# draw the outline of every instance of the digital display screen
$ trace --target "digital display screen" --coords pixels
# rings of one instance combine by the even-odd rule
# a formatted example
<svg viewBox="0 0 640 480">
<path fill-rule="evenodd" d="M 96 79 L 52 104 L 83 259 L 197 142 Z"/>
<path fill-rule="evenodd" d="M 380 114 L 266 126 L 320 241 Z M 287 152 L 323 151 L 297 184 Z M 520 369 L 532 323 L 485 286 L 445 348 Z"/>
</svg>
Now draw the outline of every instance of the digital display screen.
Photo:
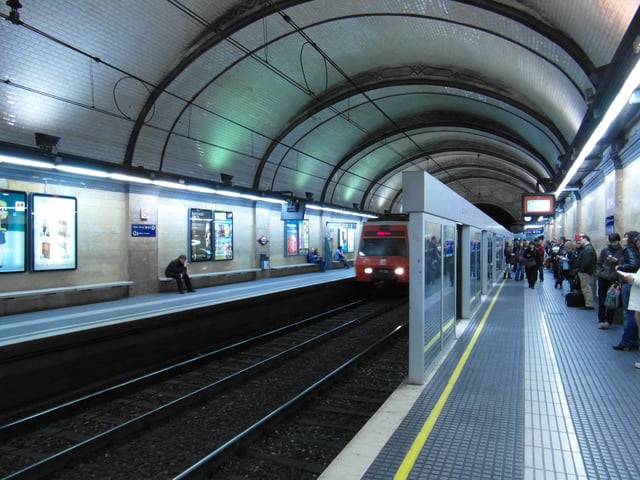
<svg viewBox="0 0 640 480">
<path fill-rule="evenodd" d="M 555 197 L 552 195 L 523 195 L 523 215 L 527 216 L 542 215 L 549 216 L 555 214 Z"/>
<path fill-rule="evenodd" d="M 365 230 L 364 235 L 365 236 L 395 236 L 402 237 L 406 236 L 406 232 L 405 231 L 397 230 Z"/>
</svg>

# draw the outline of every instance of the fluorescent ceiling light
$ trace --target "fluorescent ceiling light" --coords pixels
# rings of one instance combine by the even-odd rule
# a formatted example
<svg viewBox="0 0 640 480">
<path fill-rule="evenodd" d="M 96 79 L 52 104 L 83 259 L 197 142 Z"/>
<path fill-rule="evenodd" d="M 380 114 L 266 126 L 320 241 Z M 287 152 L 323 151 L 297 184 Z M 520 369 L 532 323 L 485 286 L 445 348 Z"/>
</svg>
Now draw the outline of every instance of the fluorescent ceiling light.
<svg viewBox="0 0 640 480">
<path fill-rule="evenodd" d="M 147 178 L 127 175 L 123 174 L 115 173 L 111 173 L 107 175 L 110 178 L 117 181 L 129 182 L 145 184 L 151 184 L 152 180 Z"/>
<path fill-rule="evenodd" d="M 640 83 L 640 61 L 638 61 L 607 111 L 599 125 L 598 125 L 569 170 L 560 185 L 556 191 L 556 199 L 560 195 L 589 155 L 593 150 L 598 142 L 604 135 L 611 124 L 616 118 L 630 99 L 634 91 Z"/>
<path fill-rule="evenodd" d="M 215 189 L 209 187 L 205 187 L 193 185 L 188 185 L 186 188 L 187 190 L 200 193 L 215 194 L 217 193 Z"/>
<path fill-rule="evenodd" d="M 181 183 L 168 181 L 158 180 L 154 180 L 153 179 L 152 184 L 162 187 L 170 188 L 175 189 L 187 189 L 186 185 Z"/>
<path fill-rule="evenodd" d="M 0 155 L 0 164 L 2 162 L 16 165 L 37 168 L 49 169 L 53 169 L 56 167 L 53 163 L 20 158 Z"/>
<path fill-rule="evenodd" d="M 55 167 L 57 170 L 69 173 L 87 176 L 91 176 L 95 177 L 104 178 L 108 177 L 108 173 L 103 171 L 86 168 L 60 164 Z"/>
<path fill-rule="evenodd" d="M 213 188 L 195 185 L 185 185 L 184 183 L 162 180 L 153 180 L 140 176 L 130 175 L 118 173 L 110 173 L 105 171 L 69 165 L 60 164 L 56 165 L 52 162 L 39 161 L 8 156 L 4 155 L 0 155 L 0 163 L 7 163 L 21 166 L 46 169 L 56 169 L 60 171 L 73 174 L 103 178 L 108 178 L 117 181 L 145 184 L 152 184 L 161 187 L 184 190 L 202 193 L 250 200 L 258 202 L 263 202 L 281 205 L 287 203 L 286 199 L 258 195 L 258 194 L 243 193 L 231 190 L 220 190 Z M 308 204 L 307 208 L 313 210 L 317 210 L 335 213 L 342 215 L 366 218 L 377 218 L 377 216 L 358 212 L 339 209 Z"/>
<path fill-rule="evenodd" d="M 241 198 L 256 201 L 263 201 L 268 203 L 283 204 L 288 202 L 282 199 L 266 197 L 259 196 L 259 195 L 243 193 L 230 190 L 218 190 L 214 192 L 219 195 L 236 198 Z"/>
<path fill-rule="evenodd" d="M 355 212 L 328 207 L 324 207 L 315 205 L 307 205 L 307 209 L 317 210 L 340 214 L 349 216 L 353 216 L 367 218 L 378 218 L 377 216 L 358 212 Z"/>
</svg>

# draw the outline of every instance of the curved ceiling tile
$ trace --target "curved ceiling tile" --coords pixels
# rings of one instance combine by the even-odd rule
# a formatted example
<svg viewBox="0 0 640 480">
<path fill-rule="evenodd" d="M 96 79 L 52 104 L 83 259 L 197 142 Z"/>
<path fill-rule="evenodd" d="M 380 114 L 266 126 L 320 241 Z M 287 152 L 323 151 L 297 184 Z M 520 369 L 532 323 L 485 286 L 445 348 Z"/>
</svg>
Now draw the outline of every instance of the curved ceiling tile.
<svg viewBox="0 0 640 480">
<path fill-rule="evenodd" d="M 396 65 L 418 65 L 426 58 L 429 65 L 450 67 L 452 75 L 473 72 L 483 73 L 485 78 L 495 77 L 496 85 L 503 84 L 504 92 L 523 91 L 518 87 L 535 82 L 540 83 L 549 79 L 528 77 L 526 72 L 539 70 L 543 77 L 564 78 L 558 82 L 572 84 L 566 90 L 584 89 L 591 86 L 588 76 L 570 56 L 542 35 L 510 18 L 457 2 L 447 2 L 446 9 L 441 8 L 444 2 L 431 2 L 426 13 L 421 13 L 417 3 L 402 2 L 392 5 L 366 1 L 365 11 L 358 11 L 359 2 L 343 2 L 349 4 L 349 12 L 354 18 L 338 18 L 342 8 L 330 7 L 323 12 L 323 17 L 328 17 L 328 11 L 334 19 L 330 23 L 309 27 L 305 31 L 344 72 L 351 76 L 360 71 L 367 71 L 371 65 L 381 67 L 389 64 L 391 58 Z M 297 26 L 310 24 L 312 20 L 306 13 L 306 7 L 295 18 Z M 524 59 L 521 63 L 522 70 L 513 67 L 512 61 L 520 56 Z M 578 91 L 576 107 L 581 103 L 584 109 L 584 99 Z M 346 60 L 355 50 L 365 53 Z M 530 97 L 530 101 L 542 106 L 541 99 Z M 544 99 L 549 93 L 543 90 L 536 93 Z M 557 111 L 557 106 L 551 105 L 550 112 Z M 564 102 L 575 101 L 568 97 Z"/>
<path fill-rule="evenodd" d="M 559 1 L 551 0 L 536 2 L 522 2 L 518 0 L 498 0 L 494 3 L 502 4 L 547 24 L 578 44 L 597 68 L 609 63 L 633 17 L 640 6 L 640 0 L 597 0 L 586 2 L 582 0 L 567 0 Z"/>
<path fill-rule="evenodd" d="M 19 26 L 2 21 L 0 33 L 2 76 L 4 82 L 10 81 L 17 94 L 16 109 L 9 113 L 22 128 L 18 137 L 5 128 L 0 129 L 0 138 L 26 145 L 33 144 L 32 131 L 46 131 L 61 138 L 59 148 L 66 153 L 116 163 L 123 162 L 127 138 L 141 109 L 155 86 L 188 44 L 188 32 L 192 31 L 194 22 L 166 4 L 154 6 L 141 2 L 105 2 L 89 0 L 69 6 L 43 0 L 32 0 L 24 3 L 20 12 L 23 24 Z M 141 20 L 152 16 L 154 28 L 141 27 Z M 30 110 L 29 105 L 42 105 L 51 103 L 51 110 L 44 108 Z"/>
<path fill-rule="evenodd" d="M 557 159 L 589 132 L 594 107 L 605 72 L 611 70 L 617 82 L 624 69 L 616 64 L 630 24 L 636 27 L 640 0 L 529 0 L 405 0 L 294 1 L 180 0 L 165 2 L 141 2 L 85 0 L 65 9 L 46 0 L 29 0 L 21 10 L 22 26 L 5 21 L 0 25 L 1 105 L 0 142 L 32 146 L 34 130 L 60 136 L 60 148 L 64 153 L 216 181 L 220 173 L 233 174 L 234 184 L 267 190 L 310 191 L 345 207 L 357 203 L 376 209 L 402 209 L 401 172 L 408 169 L 426 169 L 476 203 L 493 204 L 492 191 L 514 199 L 519 189 L 543 188 L 560 169 Z M 473 155 L 479 153 L 486 161 L 483 166 L 474 166 Z"/>
<path fill-rule="evenodd" d="M 390 105 L 388 108 L 384 102 L 376 99 L 374 105 L 370 104 L 358 110 L 363 113 L 359 116 L 353 108 L 348 117 L 348 122 L 343 122 L 345 127 L 340 127 L 333 129 L 338 131 L 338 134 L 329 134 L 326 128 L 321 129 L 326 132 L 324 136 L 333 138 L 334 149 L 332 153 L 339 158 L 341 153 L 339 140 L 345 132 L 345 128 L 352 130 L 355 125 L 359 125 L 365 122 L 359 118 L 364 118 L 367 122 L 371 123 L 373 119 L 378 119 L 379 125 L 371 125 L 366 128 L 354 133 L 356 135 L 367 135 L 368 132 L 375 131 L 383 125 L 389 125 L 389 116 L 394 116 L 386 111 L 394 106 L 398 103 L 401 105 L 416 105 L 409 102 L 386 102 Z M 547 152 L 547 162 L 554 161 L 561 152 L 555 149 Z M 307 132 L 305 132 L 305 140 L 306 148 L 311 148 L 314 143 L 309 137 Z M 315 144 L 326 144 L 326 140 L 319 136 Z M 442 108 L 451 109 L 456 108 L 449 103 L 442 106 Z M 476 112 L 486 108 L 486 104 L 475 108 Z M 528 128 L 521 133 L 530 137 Z M 352 142 L 358 137 L 348 135 Z M 565 108 L 562 113 L 570 112 L 571 108 Z M 533 72 L 529 71 L 528 77 L 536 76 Z M 578 101 L 583 105 L 582 100 L 578 95 Z M 577 123 L 571 126 L 577 129 Z M 285 143 L 291 144 L 292 142 L 285 140 Z M 546 83 L 553 82 L 547 79 Z M 548 91 L 550 89 L 546 88 L 542 90 Z M 343 117 L 335 117 L 339 120 Z M 488 119 L 493 116 L 489 114 Z M 566 138 L 571 138 L 568 134 Z M 382 109 L 382 113 L 378 110 Z"/>
<path fill-rule="evenodd" d="M 503 157 L 485 153 L 480 155 L 475 152 L 453 151 L 434 153 L 429 159 L 420 159 L 413 162 L 410 166 L 400 165 L 376 179 L 370 192 L 367 192 L 367 200 L 364 205 L 375 205 L 391 211 L 397 210 L 400 206 L 390 204 L 390 200 L 401 194 L 401 175 L 403 171 L 414 170 L 424 170 L 472 202 L 479 201 L 478 192 L 491 192 L 495 189 L 499 189 L 501 193 L 499 201 L 503 208 L 515 214 L 521 210 L 521 192 L 532 192 L 539 191 L 536 176 L 525 168 L 508 161 Z M 476 183 L 470 189 L 468 179 L 477 179 Z M 497 205 L 499 198 L 493 197 Z M 394 192 L 393 196 L 388 195 L 390 191 Z M 384 203 L 385 197 L 388 203 Z M 490 195 L 485 195 L 485 199 Z"/>
<path fill-rule="evenodd" d="M 239 44 L 247 54 L 244 60 L 238 63 L 218 77 L 206 93 L 200 92 L 194 102 L 215 105 L 211 112 L 224 111 L 227 118 L 241 130 L 248 131 L 266 127 L 268 118 L 287 118 L 286 113 L 300 109 L 298 102 L 309 101 L 309 93 L 305 88 L 313 91 L 341 79 L 314 50 L 308 49 L 305 54 L 303 39 L 293 35 L 286 35 L 253 56 L 248 53 L 258 46 L 266 35 L 277 36 L 283 31 L 281 24 L 268 18 L 265 24 L 255 24 L 234 35 L 233 44 L 237 50 L 231 58 L 223 54 L 222 47 L 215 47 L 217 64 L 227 65 L 241 57 Z M 469 35 L 469 26 L 454 25 L 447 21 L 448 30 L 446 35 L 441 35 L 437 28 L 444 20 L 402 16 L 376 16 L 357 19 L 358 30 L 349 27 L 353 20 L 347 19 L 325 23 L 308 29 L 309 35 L 315 35 L 329 57 L 333 60 L 332 52 L 339 52 L 339 59 L 344 55 L 343 50 L 356 51 L 365 46 L 370 53 L 367 61 L 383 65 L 386 59 L 391 58 L 404 63 L 411 58 L 415 60 L 424 57 L 425 48 L 404 48 L 406 59 L 394 57 L 386 47 L 392 34 L 395 40 L 410 46 L 417 43 L 410 38 L 418 30 L 428 41 L 433 52 L 444 50 L 445 42 L 451 46 L 451 37 L 466 39 Z M 257 105 L 252 93 L 256 83 L 256 76 L 262 80 L 260 87 L 260 99 L 268 99 L 263 108 Z M 305 3 L 304 11 L 293 9 L 307 22 L 315 13 Z M 467 71 L 487 65 L 487 59 L 472 61 L 467 60 Z M 204 57 L 185 69 L 184 76 L 189 77 L 188 71 L 200 64 L 213 64 Z M 486 36 L 493 36 L 482 33 L 472 42 L 481 49 Z M 232 145 L 220 145 L 217 140 L 210 143 L 229 150 L 243 152 Z M 269 67 L 276 70 L 279 75 L 265 75 L 268 59 Z M 446 64 L 442 54 L 437 54 L 443 58 L 430 58 L 431 62 Z M 366 33 L 373 30 L 377 32 L 375 44 Z M 405 42 L 396 36 L 398 31 L 407 33 Z M 506 48 L 523 49 L 509 42 L 504 42 Z M 224 94 L 234 102 L 225 105 Z M 343 49 L 346 35 L 350 49 Z M 183 151 L 183 158 L 188 158 L 189 150 Z M 347 70 L 352 70 L 355 62 L 350 62 Z M 498 60 L 509 54 L 498 54 Z M 326 10 L 321 10 L 319 14 L 326 15 Z M 533 104 L 541 104 L 533 98 Z M 203 75 L 192 75 L 202 79 Z M 261 63 L 258 58 L 266 60 Z"/>
<path fill-rule="evenodd" d="M 522 191 L 531 192 L 540 190 L 540 185 L 544 186 L 547 180 L 540 164 L 531 158 L 517 146 L 511 145 L 498 138 L 484 137 L 480 140 L 476 131 L 448 131 L 443 129 L 440 133 L 438 140 L 425 146 L 431 152 L 426 161 L 422 155 L 404 163 L 400 162 L 387 170 L 380 170 L 378 176 L 373 176 L 361 203 L 363 206 L 371 203 L 373 198 L 380 198 L 379 188 L 389 188 L 389 178 L 404 170 L 420 169 L 426 171 L 453 188 L 457 177 L 454 167 L 465 158 L 471 158 L 466 162 L 476 169 L 478 176 L 482 174 L 489 161 L 504 173 L 512 177 L 512 185 L 522 188 L 515 196 L 504 196 L 503 201 L 506 209 L 515 210 L 520 209 L 520 195 Z M 468 197 L 471 192 L 465 192 L 465 188 L 458 185 L 457 189 Z M 470 150 L 465 152 L 460 151 L 461 144 Z M 482 157 L 478 162 L 478 155 Z M 384 209 L 389 209 L 388 204 Z"/>
<path fill-rule="evenodd" d="M 403 151 L 406 156 L 428 155 L 429 149 L 421 146 L 422 140 L 414 138 L 416 128 L 426 125 L 475 128 L 480 134 L 490 137 L 501 137 L 503 142 L 520 143 L 522 151 L 528 151 L 531 158 L 538 148 L 545 148 L 545 153 L 537 152 L 537 161 L 541 163 L 540 178 L 552 177 L 552 167 L 545 161 L 545 157 L 555 159 L 561 152 L 551 136 L 535 123 L 525 121 L 525 115 L 514 115 L 504 109 L 495 109 L 486 102 L 474 103 L 469 97 L 414 94 L 406 87 L 395 87 L 390 89 L 385 89 L 384 93 L 405 92 L 398 95 L 380 96 L 381 92 L 369 93 L 375 102 L 396 120 L 394 125 L 389 125 L 382 116 L 376 115 L 375 109 L 368 103 L 353 105 L 350 110 L 328 118 L 325 122 L 320 124 L 314 120 L 309 127 L 305 122 L 291 132 L 291 136 L 297 135 L 304 139 L 295 145 L 304 150 L 316 149 L 313 144 L 329 147 L 335 158 L 346 157 L 337 163 L 331 175 L 326 176 L 334 188 L 341 180 L 341 176 L 348 171 L 360 179 L 362 191 L 378 171 L 385 171 L 387 165 L 402 161 Z M 337 200 L 326 186 L 321 197 L 332 202 Z M 434 128 L 430 133 L 430 143 L 437 140 L 440 131 Z M 390 132 L 378 133 L 381 128 L 395 128 Z M 293 144 L 296 140 L 285 137 L 284 142 Z M 367 155 L 372 149 L 378 149 L 375 156 Z M 300 160 L 295 154 L 291 157 L 296 163 Z M 337 148 L 349 148 L 348 153 Z M 358 143 L 371 141 L 371 145 Z M 327 112 L 323 112 L 323 117 L 327 117 Z M 529 143 L 531 138 L 536 143 Z M 399 143 L 397 137 L 404 142 Z M 362 164 L 361 157 L 366 161 Z"/>
</svg>

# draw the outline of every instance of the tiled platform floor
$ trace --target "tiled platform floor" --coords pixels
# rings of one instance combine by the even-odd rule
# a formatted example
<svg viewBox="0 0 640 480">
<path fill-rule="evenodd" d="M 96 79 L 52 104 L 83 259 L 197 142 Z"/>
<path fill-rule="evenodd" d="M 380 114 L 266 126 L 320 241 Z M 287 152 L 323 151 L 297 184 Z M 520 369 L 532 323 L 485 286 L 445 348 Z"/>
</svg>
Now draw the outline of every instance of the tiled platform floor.
<svg viewBox="0 0 640 480">
<path fill-rule="evenodd" d="M 458 328 L 463 332 L 424 386 L 403 385 L 320 478 L 324 480 L 345 479 L 387 480 L 392 479 L 633 479 L 640 478 L 640 417 L 638 410 L 640 395 L 640 371 L 633 366 L 640 358 L 638 352 L 619 352 L 610 348 L 620 340 L 622 325 L 605 331 L 597 329 L 597 312 L 566 307 L 561 291 L 555 288 L 550 272 L 545 272 L 547 281 L 530 290 L 522 282 L 506 281 L 497 286 L 472 320 Z M 457 364 L 466 350 L 470 357 L 461 367 Z M 413 446 L 417 453 L 414 459 L 406 459 Z M 422 430 L 422 441 L 414 443 Z M 448 384 L 451 391 L 444 396 Z"/>
</svg>

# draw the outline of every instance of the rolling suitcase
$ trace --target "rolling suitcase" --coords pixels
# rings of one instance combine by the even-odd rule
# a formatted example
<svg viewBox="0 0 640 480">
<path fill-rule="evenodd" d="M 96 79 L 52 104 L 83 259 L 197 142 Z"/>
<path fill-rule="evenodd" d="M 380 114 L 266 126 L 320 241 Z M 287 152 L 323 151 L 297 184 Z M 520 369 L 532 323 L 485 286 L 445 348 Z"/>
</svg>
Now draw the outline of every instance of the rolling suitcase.
<svg viewBox="0 0 640 480">
<path fill-rule="evenodd" d="M 566 305 L 569 307 L 581 307 L 585 305 L 584 301 L 584 297 L 581 291 L 572 291 L 567 293 L 565 297 Z"/>
</svg>

